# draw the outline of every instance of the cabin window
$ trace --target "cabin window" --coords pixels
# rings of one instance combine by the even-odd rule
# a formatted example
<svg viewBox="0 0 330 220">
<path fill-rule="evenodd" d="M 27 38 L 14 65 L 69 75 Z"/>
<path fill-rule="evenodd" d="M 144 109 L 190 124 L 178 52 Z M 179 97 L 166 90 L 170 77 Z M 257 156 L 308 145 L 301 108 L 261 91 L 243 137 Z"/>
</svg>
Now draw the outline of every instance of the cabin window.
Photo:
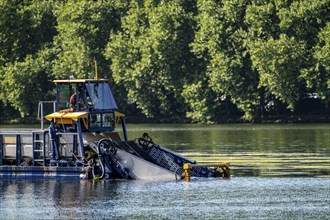
<svg viewBox="0 0 330 220">
<path fill-rule="evenodd" d="M 95 110 L 104 110 L 117 109 L 117 107 L 116 103 L 109 86 L 107 83 L 88 83 L 86 85 L 91 103 L 93 106 Z"/>
<path fill-rule="evenodd" d="M 104 113 L 100 114 L 90 114 L 90 127 L 93 128 L 100 128 L 105 127 L 109 128 L 110 127 L 114 127 L 114 113 Z"/>
<path fill-rule="evenodd" d="M 84 99 L 84 94 L 83 89 L 81 84 L 58 84 L 57 88 L 58 100 L 58 109 L 61 110 L 68 109 L 72 109 L 76 111 L 86 110 L 86 107 Z M 73 94 L 77 94 L 74 97 Z M 71 97 L 73 98 L 71 101 Z M 78 101 L 78 106 L 77 104 Z"/>
<path fill-rule="evenodd" d="M 58 109 L 61 110 L 70 108 L 70 97 L 73 93 L 73 90 L 71 85 L 67 84 L 58 84 L 57 88 L 58 100 Z"/>
</svg>

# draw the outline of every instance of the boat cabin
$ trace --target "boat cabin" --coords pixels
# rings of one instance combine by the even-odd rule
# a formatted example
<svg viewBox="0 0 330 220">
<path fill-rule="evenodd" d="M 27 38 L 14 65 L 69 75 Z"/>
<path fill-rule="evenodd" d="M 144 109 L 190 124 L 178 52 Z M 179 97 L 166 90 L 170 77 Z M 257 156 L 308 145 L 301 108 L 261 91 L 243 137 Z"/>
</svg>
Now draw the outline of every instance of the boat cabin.
<svg viewBox="0 0 330 220">
<path fill-rule="evenodd" d="M 55 80 L 56 88 L 56 93 L 55 112 L 44 117 L 51 123 L 49 130 L 49 134 L 51 138 L 50 153 L 51 161 L 58 161 L 60 157 L 60 141 L 58 141 L 58 137 L 64 137 L 67 139 L 73 139 L 72 143 L 72 151 L 83 158 L 85 157 L 85 151 L 84 140 L 86 140 L 90 143 L 94 140 L 99 140 L 103 136 L 107 138 L 120 140 L 118 133 L 114 131 L 120 120 L 121 122 L 123 131 L 124 139 L 127 140 L 127 135 L 125 121 L 125 115 L 116 111 L 118 108 L 109 85 L 109 80 L 103 79 L 71 79 L 67 80 Z M 76 148 L 76 142 L 79 142 L 79 149 Z M 77 137 L 78 141 L 75 141 L 75 137 Z M 71 134 L 72 138 L 66 138 L 70 136 Z M 93 150 L 97 152 L 97 148 Z"/>
<path fill-rule="evenodd" d="M 82 126 L 83 131 L 94 132 L 112 132 L 118 124 L 119 121 L 125 117 L 125 115 L 116 111 L 118 108 L 112 92 L 109 85 L 109 80 L 103 79 L 70 79 L 68 80 L 55 80 L 56 88 L 56 103 L 55 108 L 56 112 L 46 116 L 46 119 L 50 121 L 55 118 L 55 124 L 60 126 L 62 125 L 75 124 L 75 121 L 81 120 Z"/>
</svg>

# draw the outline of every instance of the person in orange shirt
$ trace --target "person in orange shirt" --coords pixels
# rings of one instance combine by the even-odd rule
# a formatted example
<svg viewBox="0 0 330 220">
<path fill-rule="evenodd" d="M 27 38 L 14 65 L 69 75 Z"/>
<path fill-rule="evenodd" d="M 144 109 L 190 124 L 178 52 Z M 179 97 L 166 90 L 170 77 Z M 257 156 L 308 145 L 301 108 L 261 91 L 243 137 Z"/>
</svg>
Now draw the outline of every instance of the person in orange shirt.
<svg viewBox="0 0 330 220">
<path fill-rule="evenodd" d="M 75 111 L 76 109 L 76 91 L 75 93 L 71 95 L 70 100 L 70 111 Z"/>
</svg>

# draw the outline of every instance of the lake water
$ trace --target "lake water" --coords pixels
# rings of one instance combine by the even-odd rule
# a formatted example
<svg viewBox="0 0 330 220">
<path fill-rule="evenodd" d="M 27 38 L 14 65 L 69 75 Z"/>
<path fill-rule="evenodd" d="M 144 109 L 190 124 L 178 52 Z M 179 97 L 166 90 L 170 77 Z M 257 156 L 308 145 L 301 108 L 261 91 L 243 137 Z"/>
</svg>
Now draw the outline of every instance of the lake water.
<svg viewBox="0 0 330 220">
<path fill-rule="evenodd" d="M 125 181 L 121 180 L 113 181 L 108 180 L 95 182 L 91 181 L 45 180 L 0 180 L 0 219 L 139 219 L 330 219 L 330 124 L 311 124 L 259 125 L 249 124 L 227 125 L 156 125 L 144 124 L 142 125 L 128 125 L 129 138 L 133 139 L 141 136 L 143 132 L 148 132 L 155 142 L 169 148 L 197 161 L 210 162 L 227 161 L 231 163 L 232 177 L 228 180 L 216 179 L 192 178 L 191 182 L 175 181 Z"/>
</svg>

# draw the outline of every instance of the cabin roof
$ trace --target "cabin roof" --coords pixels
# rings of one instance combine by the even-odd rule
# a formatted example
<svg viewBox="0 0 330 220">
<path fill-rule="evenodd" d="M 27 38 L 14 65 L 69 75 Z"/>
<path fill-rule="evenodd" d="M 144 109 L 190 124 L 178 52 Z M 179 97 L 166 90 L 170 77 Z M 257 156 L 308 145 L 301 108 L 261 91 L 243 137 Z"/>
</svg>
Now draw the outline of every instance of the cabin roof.
<svg viewBox="0 0 330 220">
<path fill-rule="evenodd" d="M 57 83 L 80 83 L 95 82 L 110 82 L 110 80 L 108 79 L 65 79 L 63 80 L 55 80 L 52 82 Z"/>
</svg>

